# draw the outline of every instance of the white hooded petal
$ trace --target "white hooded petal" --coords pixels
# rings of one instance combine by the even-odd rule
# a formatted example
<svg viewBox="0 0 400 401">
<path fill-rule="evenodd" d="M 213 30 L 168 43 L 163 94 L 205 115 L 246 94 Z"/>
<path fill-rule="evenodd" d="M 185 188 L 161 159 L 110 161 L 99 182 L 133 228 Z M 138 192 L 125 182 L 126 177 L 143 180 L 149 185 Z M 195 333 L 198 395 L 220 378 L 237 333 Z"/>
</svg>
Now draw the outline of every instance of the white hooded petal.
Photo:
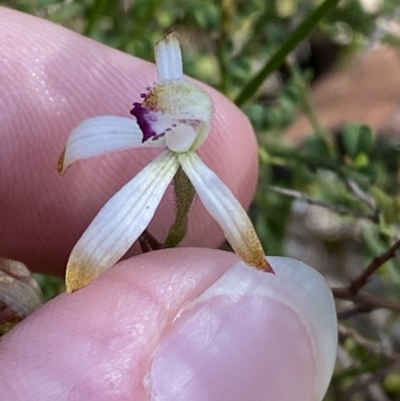
<svg viewBox="0 0 400 401">
<path fill-rule="evenodd" d="M 164 80 L 154 86 L 147 94 L 142 103 L 135 103 L 131 113 L 135 117 L 143 133 L 144 141 L 152 140 L 165 135 L 167 147 L 169 142 L 167 138 L 173 133 L 174 138 L 172 151 L 185 152 L 189 141 L 191 150 L 196 150 L 206 139 L 210 130 L 213 113 L 213 106 L 212 99 L 209 94 L 197 86 L 184 80 Z M 185 126 L 194 130 L 194 137 L 191 129 L 189 132 L 190 141 L 187 138 L 188 130 Z"/>
<path fill-rule="evenodd" d="M 134 119 L 115 116 L 101 116 L 88 119 L 79 124 L 71 133 L 67 141 L 65 150 L 59 159 L 58 170 L 62 175 L 70 165 L 76 161 L 104 154 L 113 151 L 132 148 L 165 146 L 165 138 L 159 138 L 155 141 L 147 141 L 142 144 L 143 134 L 137 123 Z"/>
<path fill-rule="evenodd" d="M 253 226 L 246 212 L 227 186 L 221 180 L 214 172 L 205 165 L 197 154 L 193 152 L 186 152 L 178 156 L 182 168 L 192 183 L 204 206 L 211 215 L 219 224 L 224 232 L 226 238 L 236 253 L 247 263 L 260 269 L 266 269 L 267 267 L 263 250 Z"/>
<path fill-rule="evenodd" d="M 171 31 L 164 35 L 160 41 L 156 44 L 155 49 L 155 56 L 158 75 L 158 80 L 161 81 L 163 80 L 178 79 L 183 77 L 183 68 L 181 51 L 179 42 L 174 32 Z"/>
<path fill-rule="evenodd" d="M 175 174 L 179 166 L 176 156 L 172 152 L 166 151 L 148 165 L 108 201 L 95 218 L 75 246 L 68 261 L 66 277 L 67 292 L 72 292 L 88 284 L 96 278 L 99 274 L 113 265 L 122 257 L 145 229 L 151 220 L 168 186 Z"/>
</svg>

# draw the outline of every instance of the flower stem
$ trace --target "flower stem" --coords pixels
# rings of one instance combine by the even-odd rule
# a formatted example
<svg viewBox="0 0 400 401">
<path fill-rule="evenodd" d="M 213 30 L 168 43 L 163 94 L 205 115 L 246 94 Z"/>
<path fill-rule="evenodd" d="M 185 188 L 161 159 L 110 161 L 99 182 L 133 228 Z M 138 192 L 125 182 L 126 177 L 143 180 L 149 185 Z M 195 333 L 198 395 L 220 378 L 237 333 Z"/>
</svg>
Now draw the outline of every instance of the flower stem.
<svg viewBox="0 0 400 401">
<path fill-rule="evenodd" d="M 174 177 L 174 190 L 176 206 L 176 215 L 175 220 L 168 232 L 167 237 L 162 248 L 169 248 L 176 247 L 183 239 L 187 233 L 188 221 L 188 214 L 195 198 L 195 189 L 186 175 L 180 167 Z"/>
</svg>

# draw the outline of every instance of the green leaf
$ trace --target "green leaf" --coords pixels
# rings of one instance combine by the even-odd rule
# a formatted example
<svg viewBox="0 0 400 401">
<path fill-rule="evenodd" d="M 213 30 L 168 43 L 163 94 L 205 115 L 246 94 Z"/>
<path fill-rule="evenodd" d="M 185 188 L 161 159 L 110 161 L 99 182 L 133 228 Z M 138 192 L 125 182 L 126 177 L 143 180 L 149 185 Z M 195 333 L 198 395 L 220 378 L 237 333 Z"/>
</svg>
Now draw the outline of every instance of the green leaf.
<svg viewBox="0 0 400 401">
<path fill-rule="evenodd" d="M 386 378 L 383 383 L 383 386 L 385 390 L 392 394 L 394 393 L 396 394 L 400 393 L 400 373 L 390 373 Z"/>
<path fill-rule="evenodd" d="M 365 125 L 360 125 L 359 129 L 358 150 L 361 153 L 370 154 L 373 149 L 375 142 L 376 135 L 374 130 L 369 126 Z"/>
<path fill-rule="evenodd" d="M 378 206 L 381 210 L 384 218 L 387 223 L 392 224 L 399 223 L 400 219 L 399 198 L 391 196 L 381 189 L 374 185 L 373 185 L 370 190 L 376 201 Z"/>
<path fill-rule="evenodd" d="M 359 124 L 353 123 L 349 123 L 344 129 L 343 136 L 343 140 L 344 144 L 347 154 L 351 156 L 351 157 L 355 157 L 356 156 L 358 152 L 359 132 L 359 127 L 360 128 Z"/>
<path fill-rule="evenodd" d="M 375 134 L 374 130 L 370 127 L 366 125 L 355 123 L 349 123 L 344 129 L 343 136 L 343 140 L 346 151 L 348 155 L 354 158 L 361 154 L 370 155 L 373 149 L 375 142 Z"/>
<path fill-rule="evenodd" d="M 331 159 L 331 154 L 329 146 L 327 142 L 324 137 L 318 136 L 312 136 L 310 137 L 305 139 L 304 146 L 307 151 L 307 155 L 308 154 L 315 157 L 323 157 L 327 159 L 327 160 Z"/>
<path fill-rule="evenodd" d="M 367 167 L 369 165 L 370 161 L 368 157 L 365 153 L 358 153 L 354 161 L 354 166 L 359 169 Z"/>
</svg>

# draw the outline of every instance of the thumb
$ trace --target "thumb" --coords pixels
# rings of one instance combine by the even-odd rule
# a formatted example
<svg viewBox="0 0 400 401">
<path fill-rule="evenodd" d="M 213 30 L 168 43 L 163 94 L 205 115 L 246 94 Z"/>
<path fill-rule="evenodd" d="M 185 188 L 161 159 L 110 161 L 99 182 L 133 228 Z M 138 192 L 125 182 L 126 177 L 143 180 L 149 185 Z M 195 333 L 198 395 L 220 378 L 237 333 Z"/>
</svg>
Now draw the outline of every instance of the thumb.
<svg viewBox="0 0 400 401">
<path fill-rule="evenodd" d="M 319 401 L 323 398 L 331 377 L 336 354 L 337 335 L 336 318 L 332 295 L 322 276 L 308 266 L 288 258 L 272 257 L 268 259 L 276 274 L 257 271 L 240 261 L 229 269 L 203 293 L 182 308 L 159 343 L 152 360 L 149 378 L 152 400 L 175 401 L 197 401 L 210 400 L 241 401 L 245 400 L 260 401 L 270 400 L 281 401 Z"/>
<path fill-rule="evenodd" d="M 332 297 L 322 277 L 306 265 L 284 258 L 269 258 L 276 275 L 260 272 L 238 261 L 234 255 L 220 251 L 199 249 L 181 249 L 156 252 L 125 261 L 104 274 L 91 285 L 71 295 L 62 295 L 39 310 L 5 336 L 0 344 L 0 365 L 8 367 L 0 371 L 4 400 L 101 400 L 218 401 L 266 400 L 287 401 L 295 399 L 318 401 L 322 399 L 332 372 L 336 348 L 336 323 Z"/>
</svg>

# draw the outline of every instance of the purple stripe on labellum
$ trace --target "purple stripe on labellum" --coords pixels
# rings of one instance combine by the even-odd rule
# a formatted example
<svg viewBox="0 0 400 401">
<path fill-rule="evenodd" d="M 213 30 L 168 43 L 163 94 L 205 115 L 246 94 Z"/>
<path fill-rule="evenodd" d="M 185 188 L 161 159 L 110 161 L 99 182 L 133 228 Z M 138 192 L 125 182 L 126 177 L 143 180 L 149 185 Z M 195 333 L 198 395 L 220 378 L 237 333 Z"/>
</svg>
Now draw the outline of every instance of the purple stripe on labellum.
<svg viewBox="0 0 400 401">
<path fill-rule="evenodd" d="M 155 140 L 164 135 L 165 135 L 165 132 L 158 134 L 153 128 L 151 124 L 157 121 L 157 117 L 150 111 L 146 108 L 142 107 L 140 103 L 135 102 L 133 105 L 134 106 L 130 113 L 132 115 L 137 118 L 137 122 L 143 134 L 142 143 L 143 143 L 150 139 Z"/>
</svg>

